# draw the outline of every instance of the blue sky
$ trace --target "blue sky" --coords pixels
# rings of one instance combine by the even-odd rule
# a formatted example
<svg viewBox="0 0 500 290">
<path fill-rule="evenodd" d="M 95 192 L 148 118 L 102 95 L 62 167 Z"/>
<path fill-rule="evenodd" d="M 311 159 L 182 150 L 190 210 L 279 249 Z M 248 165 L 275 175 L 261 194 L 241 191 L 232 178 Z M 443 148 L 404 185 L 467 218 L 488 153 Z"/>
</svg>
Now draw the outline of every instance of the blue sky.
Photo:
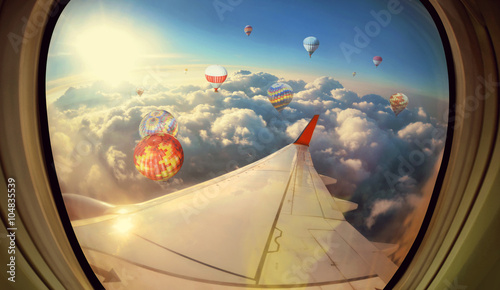
<svg viewBox="0 0 500 290">
<path fill-rule="evenodd" d="M 229 73 L 239 67 L 253 71 L 269 71 L 284 77 L 310 80 L 322 76 L 329 76 L 342 81 L 346 87 L 361 94 L 371 92 L 380 94 L 387 98 L 390 91 L 401 92 L 411 95 L 447 99 L 447 70 L 440 38 L 431 18 L 420 3 L 408 0 L 396 1 L 301 1 L 297 0 L 277 1 L 222 0 L 214 1 L 115 1 L 74 1 L 68 4 L 55 30 L 49 54 L 48 81 L 80 73 L 86 59 L 78 59 L 74 39 L 86 29 L 108 25 L 123 31 L 129 31 L 142 49 L 139 65 L 188 66 L 215 64 L 227 65 Z M 370 21 L 376 21 L 371 12 L 377 13 L 382 10 L 392 16 L 387 25 L 373 32 L 366 47 L 358 47 L 359 53 L 351 54 L 348 61 L 341 49 L 342 44 L 355 46 L 356 26 L 363 32 Z M 320 46 L 310 59 L 302 44 L 303 38 L 315 35 L 320 41 Z M 383 56 L 383 63 L 377 69 L 371 62 L 374 55 Z M 243 27 L 249 24 L 255 28 L 249 38 L 244 34 Z M 388 3 L 396 3 L 392 11 L 401 11 L 395 14 L 388 9 Z M 358 72 L 356 78 L 352 79 L 352 71 Z"/>
</svg>

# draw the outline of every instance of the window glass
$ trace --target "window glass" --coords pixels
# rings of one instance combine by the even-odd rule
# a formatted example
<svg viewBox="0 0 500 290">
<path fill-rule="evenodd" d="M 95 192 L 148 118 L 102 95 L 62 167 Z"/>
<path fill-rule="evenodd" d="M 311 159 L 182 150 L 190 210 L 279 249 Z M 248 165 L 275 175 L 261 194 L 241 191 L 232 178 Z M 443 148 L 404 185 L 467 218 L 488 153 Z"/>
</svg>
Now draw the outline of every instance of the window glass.
<svg viewBox="0 0 500 290">
<path fill-rule="evenodd" d="M 420 1 L 403 0 L 375 1 L 258 1 L 228 0 L 202 1 L 126 0 L 92 1 L 72 0 L 61 13 L 50 42 L 46 78 L 49 130 L 57 177 L 76 236 L 94 272 L 105 288 L 174 287 L 288 287 L 329 285 L 342 288 L 384 287 L 398 269 L 416 238 L 434 190 L 445 146 L 449 103 L 449 82 L 445 51 L 435 22 Z M 319 115 L 311 140 L 303 145 L 292 145 L 315 115 Z"/>
</svg>

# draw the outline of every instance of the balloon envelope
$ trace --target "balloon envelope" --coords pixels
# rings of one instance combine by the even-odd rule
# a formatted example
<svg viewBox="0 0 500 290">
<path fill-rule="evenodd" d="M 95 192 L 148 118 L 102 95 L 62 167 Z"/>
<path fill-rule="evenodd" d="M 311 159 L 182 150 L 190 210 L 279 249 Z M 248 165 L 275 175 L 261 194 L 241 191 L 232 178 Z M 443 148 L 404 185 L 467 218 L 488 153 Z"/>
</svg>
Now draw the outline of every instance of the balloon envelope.
<svg viewBox="0 0 500 290">
<path fill-rule="evenodd" d="M 374 62 L 375 66 L 378 66 L 382 61 L 382 57 L 378 56 L 375 56 L 373 59 L 373 64 Z"/>
<path fill-rule="evenodd" d="M 354 72 L 352 73 L 353 77 L 356 75 L 356 72 Z"/>
<path fill-rule="evenodd" d="M 246 27 L 245 25 L 244 31 L 247 35 L 248 36 L 250 35 L 253 29 L 252 26 L 248 25 Z"/>
<path fill-rule="evenodd" d="M 310 58 L 311 56 L 314 52 L 319 46 L 319 41 L 316 37 L 312 36 L 305 38 L 303 42 L 304 47 L 309 53 Z"/>
<path fill-rule="evenodd" d="M 397 93 L 392 95 L 391 94 L 390 101 L 391 107 L 394 112 L 396 116 L 404 110 L 408 104 L 409 101 L 407 96 L 401 93 Z"/>
<path fill-rule="evenodd" d="M 225 80 L 226 80 L 227 76 L 227 72 L 225 68 L 219 65 L 212 65 L 208 67 L 207 67 L 205 71 L 205 75 L 208 82 L 210 82 L 211 86 L 214 88 L 215 92 L 218 92 L 218 89 Z"/>
<path fill-rule="evenodd" d="M 274 83 L 268 90 L 268 96 L 271 103 L 275 109 L 279 112 L 280 112 L 292 101 L 293 95 L 293 91 L 291 87 L 287 84 L 283 83 Z"/>
<path fill-rule="evenodd" d="M 137 90 L 136 91 L 139 96 L 143 96 L 142 95 L 144 91 L 144 89 L 142 88 L 137 88 Z"/>
<path fill-rule="evenodd" d="M 165 133 L 177 137 L 178 131 L 178 125 L 176 120 L 172 114 L 167 111 L 163 110 L 156 110 L 147 114 L 142 120 L 139 126 L 139 133 L 142 138 L 157 133 Z"/>
<path fill-rule="evenodd" d="M 137 169 L 141 174 L 150 179 L 156 181 L 165 181 L 172 177 L 179 171 L 182 166 L 184 158 L 184 155 L 182 147 L 180 143 L 176 138 L 168 134 L 159 133 L 147 136 L 138 143 L 134 151 L 134 163 Z"/>
</svg>

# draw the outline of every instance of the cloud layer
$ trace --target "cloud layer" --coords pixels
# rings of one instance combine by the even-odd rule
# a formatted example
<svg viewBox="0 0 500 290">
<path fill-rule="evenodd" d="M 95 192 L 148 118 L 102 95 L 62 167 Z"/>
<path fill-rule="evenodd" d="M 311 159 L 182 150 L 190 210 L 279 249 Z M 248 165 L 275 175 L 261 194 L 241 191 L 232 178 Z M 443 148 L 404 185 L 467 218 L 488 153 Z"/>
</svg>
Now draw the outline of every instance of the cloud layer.
<svg viewBox="0 0 500 290">
<path fill-rule="evenodd" d="M 376 237 L 388 220 L 416 207 L 415 201 L 420 199 L 422 186 L 435 176 L 433 169 L 444 147 L 445 129 L 421 107 L 408 108 L 396 117 L 390 108 L 389 101 L 378 95 L 360 96 L 346 89 L 336 80 L 330 77 L 321 77 L 309 83 L 299 80 L 284 80 L 267 73 L 241 70 L 229 76 L 217 94 L 207 84 L 171 87 L 165 84 L 152 86 L 140 97 L 136 95 L 134 84 L 124 83 L 117 89 L 98 82 L 86 87 L 70 88 L 62 96 L 49 106 L 49 125 L 56 169 L 63 192 L 82 194 L 115 204 L 143 201 L 202 182 L 253 162 L 272 153 L 295 140 L 314 114 L 321 114 L 309 149 L 318 173 L 336 178 L 339 183 L 328 186 L 332 194 L 359 203 L 359 209 L 345 217 L 366 235 Z M 133 149 L 140 138 L 137 128 L 143 116 L 154 109 L 164 109 L 176 116 L 179 126 L 178 138 L 183 147 L 185 155 L 184 165 L 178 174 L 167 182 L 150 181 L 137 172 L 133 163 Z M 279 114 L 267 99 L 267 89 L 276 81 L 287 82 L 295 91 L 293 102 Z"/>
</svg>

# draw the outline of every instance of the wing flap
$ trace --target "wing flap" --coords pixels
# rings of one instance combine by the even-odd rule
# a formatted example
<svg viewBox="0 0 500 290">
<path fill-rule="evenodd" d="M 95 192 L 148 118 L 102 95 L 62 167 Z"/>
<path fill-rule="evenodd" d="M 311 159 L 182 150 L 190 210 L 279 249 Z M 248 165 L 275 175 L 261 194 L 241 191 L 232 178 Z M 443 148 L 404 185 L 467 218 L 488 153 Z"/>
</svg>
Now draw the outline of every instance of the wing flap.
<svg viewBox="0 0 500 290">
<path fill-rule="evenodd" d="M 343 213 L 350 211 L 355 210 L 358 208 L 358 204 L 345 200 L 335 198 L 332 200 L 334 200 L 339 210 Z"/>
<path fill-rule="evenodd" d="M 338 183 L 336 182 L 338 181 L 334 178 L 328 176 L 322 175 L 321 174 L 319 175 L 325 185 L 326 186 L 334 184 Z"/>
<path fill-rule="evenodd" d="M 328 222 L 330 223 L 345 241 L 348 241 L 349 246 L 356 251 L 359 255 L 375 272 L 386 284 L 392 277 L 392 275 L 397 271 L 397 266 L 386 256 L 360 233 L 350 224 L 346 222 L 337 223 L 339 222 L 329 220 Z"/>
</svg>

